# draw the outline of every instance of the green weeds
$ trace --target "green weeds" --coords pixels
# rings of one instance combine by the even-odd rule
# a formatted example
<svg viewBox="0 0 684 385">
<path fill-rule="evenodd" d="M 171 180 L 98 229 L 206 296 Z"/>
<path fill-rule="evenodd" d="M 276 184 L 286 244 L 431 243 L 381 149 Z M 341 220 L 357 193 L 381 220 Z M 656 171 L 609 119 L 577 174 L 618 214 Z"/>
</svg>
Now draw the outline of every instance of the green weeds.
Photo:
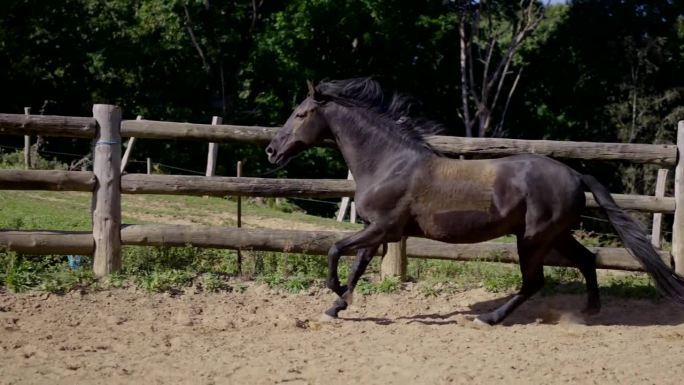
<svg viewBox="0 0 684 385">
<path fill-rule="evenodd" d="M 29 290 L 36 289 L 54 293 L 62 294 L 80 287 L 88 287 L 94 285 L 96 281 L 90 269 L 81 269 L 71 270 L 66 261 L 66 257 L 54 256 L 30 258 L 18 255 L 12 252 L 0 251 L 0 285 L 4 285 L 13 292 L 23 292 Z"/>
<path fill-rule="evenodd" d="M 237 277 L 237 256 L 234 251 L 188 247 L 165 248 L 155 247 L 124 247 L 122 271 L 99 281 L 92 275 L 92 259 L 84 256 L 80 269 L 71 270 L 64 256 L 28 256 L 0 250 L 0 285 L 14 292 L 37 290 L 61 294 L 78 289 L 94 290 L 132 286 L 151 292 L 179 292 L 191 287 L 206 292 L 232 291 L 243 292 L 247 286 L 229 281 L 231 277 Z M 518 290 L 522 284 L 518 265 L 498 263 L 411 259 L 408 268 L 410 281 L 416 282 L 416 290 L 428 297 L 453 293 L 479 287 L 494 292 L 506 292 Z M 244 277 L 250 277 L 259 283 L 274 289 L 295 293 L 314 288 L 323 288 L 328 266 L 324 257 L 270 252 L 244 252 L 243 268 Z M 609 297 L 655 299 L 661 298 L 648 276 L 642 273 L 612 272 L 598 275 L 602 295 Z M 586 292 L 584 279 L 575 268 L 545 267 L 546 284 L 542 295 L 561 293 L 582 294 Z M 362 295 L 393 293 L 403 289 L 403 285 L 397 278 L 391 277 L 380 280 L 372 279 L 378 275 L 380 261 L 378 257 L 370 264 L 367 274 L 357 283 L 356 292 Z M 351 259 L 346 258 L 341 261 L 339 272 L 342 282 L 346 281 Z"/>
</svg>

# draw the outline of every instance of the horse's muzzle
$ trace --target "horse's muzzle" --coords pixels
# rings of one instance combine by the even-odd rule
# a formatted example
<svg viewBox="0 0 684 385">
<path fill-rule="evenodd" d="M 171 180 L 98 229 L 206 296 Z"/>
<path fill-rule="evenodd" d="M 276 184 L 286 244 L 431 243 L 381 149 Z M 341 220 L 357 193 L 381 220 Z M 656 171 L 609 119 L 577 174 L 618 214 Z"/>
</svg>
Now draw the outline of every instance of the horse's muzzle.
<svg viewBox="0 0 684 385">
<path fill-rule="evenodd" d="M 268 159 L 268 161 L 272 164 L 280 163 L 278 162 L 282 159 L 282 154 L 278 155 L 277 152 L 273 147 L 273 146 L 269 145 L 266 149 L 265 151 L 267 155 Z"/>
</svg>

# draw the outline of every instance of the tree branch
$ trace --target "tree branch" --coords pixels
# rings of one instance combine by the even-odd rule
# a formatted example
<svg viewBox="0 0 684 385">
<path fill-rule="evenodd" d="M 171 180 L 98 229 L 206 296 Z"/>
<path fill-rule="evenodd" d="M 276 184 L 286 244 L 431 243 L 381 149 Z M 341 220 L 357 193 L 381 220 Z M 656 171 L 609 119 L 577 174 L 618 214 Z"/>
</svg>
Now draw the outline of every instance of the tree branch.
<svg viewBox="0 0 684 385">
<path fill-rule="evenodd" d="M 472 137 L 472 127 L 468 99 L 468 94 L 467 67 L 467 43 L 465 33 L 465 17 L 462 17 L 459 25 L 460 45 L 460 54 L 461 76 L 461 90 L 463 114 L 465 129 L 465 133 L 467 137 Z"/>
<path fill-rule="evenodd" d="M 189 11 L 186 5 L 183 5 L 184 10 L 186 19 L 186 28 L 190 36 L 191 40 L 199 55 L 201 59 L 203 67 L 206 72 L 210 72 L 210 67 L 207 61 L 203 51 L 196 38 L 192 28 L 192 24 Z"/>
<path fill-rule="evenodd" d="M 503 128 L 505 120 L 511 99 L 520 79 L 523 69 L 521 68 L 516 76 L 516 77 L 507 96 L 506 103 L 505 103 L 501 118 L 493 134 L 494 137 L 498 137 L 502 136 L 503 132 Z"/>
</svg>

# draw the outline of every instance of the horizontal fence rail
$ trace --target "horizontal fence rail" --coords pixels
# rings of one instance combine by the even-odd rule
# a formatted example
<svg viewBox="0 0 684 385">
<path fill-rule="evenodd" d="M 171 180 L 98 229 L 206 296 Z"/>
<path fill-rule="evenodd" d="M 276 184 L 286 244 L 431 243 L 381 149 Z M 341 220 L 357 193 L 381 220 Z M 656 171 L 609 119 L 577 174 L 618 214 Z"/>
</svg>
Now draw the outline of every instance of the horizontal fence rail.
<svg viewBox="0 0 684 385">
<path fill-rule="evenodd" d="M 658 144 L 606 143 L 489 138 L 471 138 L 447 136 L 433 136 L 428 138 L 428 142 L 437 150 L 448 156 L 469 155 L 480 155 L 492 157 L 498 157 L 522 153 L 533 153 L 568 159 L 609 160 L 618 160 L 667 166 L 675 165 L 677 161 L 677 145 Z M 121 137 L 199 140 L 213 142 L 237 141 L 256 144 L 267 144 L 278 129 L 271 127 L 199 124 L 143 120 L 124 120 L 121 124 Z M 13 134 L 17 135 L 34 134 L 93 138 L 95 134 L 95 118 L 26 115 L 18 114 L 0 114 L 0 134 Z"/>
<path fill-rule="evenodd" d="M 199 140 L 211 142 L 220 142 L 235 141 L 258 144 L 264 144 L 269 142 L 276 132 L 278 128 L 268 127 L 227 125 L 221 124 L 217 125 L 143 120 L 123 120 L 121 128 L 121 134 L 125 137 L 164 139 L 186 139 Z"/>
<path fill-rule="evenodd" d="M 134 174 L 126 174 L 121 177 L 121 192 L 132 194 L 151 194 L 215 196 L 289 197 L 296 198 L 337 198 L 354 196 L 355 184 L 353 180 L 313 179 L 288 179 L 264 178 L 186 176 Z M 22 170 L 0 170 L 0 189 L 11 190 L 91 191 L 95 187 L 94 173 L 79 171 Z M 639 195 L 611 194 L 620 207 L 630 210 L 659 213 L 673 213 L 675 209 L 675 202 L 673 197 L 659 197 Z M 588 207 L 599 207 L 590 193 L 585 193 Z"/>
<path fill-rule="evenodd" d="M 29 135 L 61 136 L 81 138 L 94 138 L 97 124 L 95 118 L 91 117 L 78 117 L 39 115 L 0 114 L 0 134 Z"/>
<path fill-rule="evenodd" d="M 298 253 L 326 256 L 330 245 L 346 236 L 352 232 L 251 229 L 204 226 L 170 225 L 126 225 L 121 228 L 121 240 L 123 245 L 153 246 L 187 246 Z M 454 260 L 517 263 L 518 257 L 514 243 L 485 242 L 474 244 L 451 244 L 420 238 L 409 238 L 407 242 L 407 256 L 414 258 L 424 258 Z M 58 250 L 62 253 L 88 255 L 93 253 L 94 246 L 91 232 L 25 231 L 0 231 L 0 244 L 14 251 L 33 254 L 52 254 Z M 589 248 L 597 254 L 597 267 L 602 268 L 635 271 L 642 271 L 641 265 L 623 248 L 601 248 Z M 557 254 L 550 254 L 545 261 L 545 265 L 558 266 L 572 266 L 569 261 Z M 669 264 L 669 253 L 661 253 L 661 257 Z"/>
<path fill-rule="evenodd" d="M 495 138 L 473 138 L 446 136 L 434 136 L 429 138 L 429 143 L 436 149 L 447 155 L 484 155 L 490 157 L 498 157 L 526 153 L 531 153 L 549 156 L 557 158 L 593 160 L 619 160 L 637 163 L 655 164 L 662 166 L 671 166 L 676 164 L 677 158 L 677 146 L 665 144 L 606 143 L 565 141 L 530 140 Z"/>
</svg>

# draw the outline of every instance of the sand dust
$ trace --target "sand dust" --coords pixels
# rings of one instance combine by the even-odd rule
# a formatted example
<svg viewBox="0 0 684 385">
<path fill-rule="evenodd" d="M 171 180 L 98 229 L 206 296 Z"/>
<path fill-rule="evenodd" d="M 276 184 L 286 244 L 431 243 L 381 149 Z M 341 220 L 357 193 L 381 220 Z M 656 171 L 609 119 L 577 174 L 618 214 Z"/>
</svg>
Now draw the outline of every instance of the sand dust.
<svg viewBox="0 0 684 385">
<path fill-rule="evenodd" d="M 501 294 L 488 293 L 480 289 L 428 298 L 411 288 L 398 293 L 355 297 L 355 304 L 343 315 L 346 319 L 321 324 L 318 317 L 334 297 L 320 288 L 296 295 L 279 292 L 247 282 L 244 292 L 205 294 L 189 289 L 183 295 L 151 294 L 131 288 L 83 294 L 76 292 L 65 295 L 0 293 L 0 384 L 367 384 L 678 384 L 684 376 L 684 310 L 668 303 L 607 298 L 602 313 L 588 320 L 578 314 L 585 297 L 573 294 L 538 297 L 523 306 L 501 326 L 476 326 L 471 317 L 500 303 Z"/>
</svg>

